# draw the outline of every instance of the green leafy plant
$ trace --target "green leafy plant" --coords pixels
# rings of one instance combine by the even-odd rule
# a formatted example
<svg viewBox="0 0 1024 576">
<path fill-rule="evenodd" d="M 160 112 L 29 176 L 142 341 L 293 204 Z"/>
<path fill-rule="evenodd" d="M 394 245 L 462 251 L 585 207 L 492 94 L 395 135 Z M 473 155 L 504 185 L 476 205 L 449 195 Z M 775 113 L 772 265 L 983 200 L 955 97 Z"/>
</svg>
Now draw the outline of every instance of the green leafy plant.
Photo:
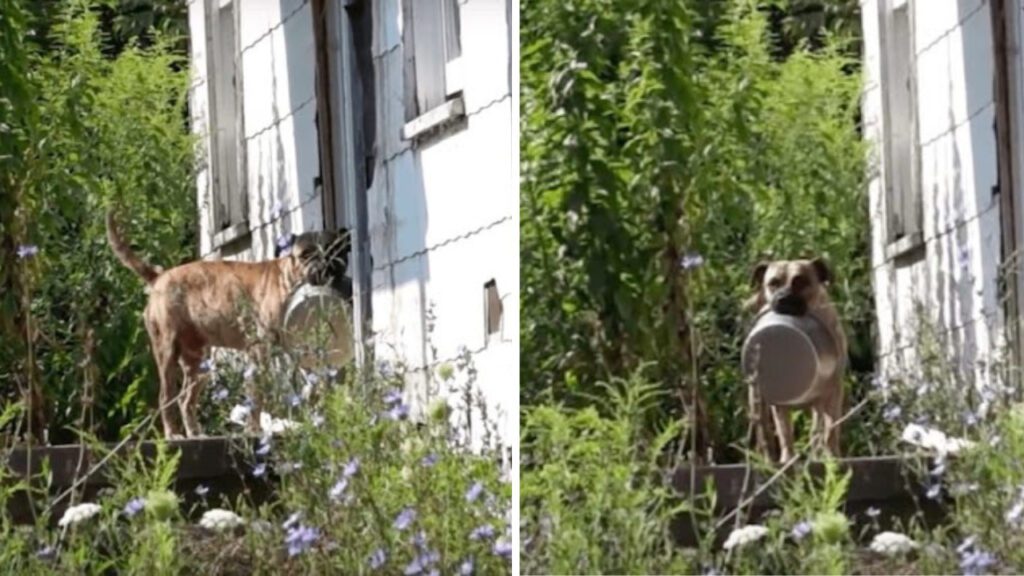
<svg viewBox="0 0 1024 576">
<path fill-rule="evenodd" d="M 136 278 L 117 264 L 105 242 L 103 215 L 108 205 L 121 206 L 132 229 L 145 222 L 145 233 L 131 234 L 145 256 L 167 267 L 194 257 L 196 141 L 189 131 L 186 112 L 189 76 L 184 55 L 171 49 L 175 39 L 157 34 L 144 49 L 131 44 L 114 57 L 104 53 L 99 4 L 85 0 L 65 1 L 46 23 L 33 20 L 24 2 L 6 1 L 4 8 L 4 76 L 0 124 L 4 132 L 0 169 L 3 191 L 0 210 L 0 389 L 22 398 L 30 388 L 39 392 L 28 412 L 34 416 L 41 409 L 53 442 L 72 440 L 67 427 L 94 428 L 108 438 L 148 410 L 155 393 L 153 368 L 139 315 L 145 296 Z"/>
</svg>

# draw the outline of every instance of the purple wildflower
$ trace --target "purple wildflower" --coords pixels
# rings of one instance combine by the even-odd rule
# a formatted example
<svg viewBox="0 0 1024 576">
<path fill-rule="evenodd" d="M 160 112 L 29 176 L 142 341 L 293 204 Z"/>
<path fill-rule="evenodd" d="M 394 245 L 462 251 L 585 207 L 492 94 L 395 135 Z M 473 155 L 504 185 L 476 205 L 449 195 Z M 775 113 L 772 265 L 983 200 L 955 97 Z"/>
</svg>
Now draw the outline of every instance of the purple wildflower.
<svg viewBox="0 0 1024 576">
<path fill-rule="evenodd" d="M 351 477 L 356 474 L 359 470 L 360 466 L 360 461 L 358 457 L 353 457 L 345 466 L 343 470 L 343 476 L 347 478 Z"/>
<path fill-rule="evenodd" d="M 386 405 L 391 406 L 400 403 L 402 400 L 402 394 L 400 390 L 395 389 L 391 389 L 384 395 L 383 400 Z"/>
<path fill-rule="evenodd" d="M 883 418 L 887 421 L 893 421 L 899 418 L 902 414 L 902 408 L 897 405 L 891 405 L 887 406 L 883 412 Z"/>
<path fill-rule="evenodd" d="M 926 494 L 926 497 L 933 500 L 938 499 L 941 493 L 941 484 L 937 482 L 928 487 Z"/>
<path fill-rule="evenodd" d="M 348 485 L 348 478 L 343 477 L 330 489 L 329 495 L 332 500 L 339 500 L 344 495 Z"/>
<path fill-rule="evenodd" d="M 294 235 L 286 233 L 287 234 L 283 234 L 276 239 L 276 246 L 281 253 L 287 250 L 292 246 L 294 239 Z"/>
<path fill-rule="evenodd" d="M 302 401 L 301 396 L 293 392 L 289 397 L 288 402 L 291 407 L 297 407 L 301 405 Z"/>
<path fill-rule="evenodd" d="M 313 426 L 318 428 L 324 424 L 325 419 L 320 413 L 315 413 L 311 416 L 310 421 Z"/>
<path fill-rule="evenodd" d="M 309 549 L 316 541 L 320 535 L 318 530 L 314 528 L 305 526 L 301 524 L 291 529 L 290 529 L 285 539 L 288 550 L 289 556 L 295 556 Z"/>
<path fill-rule="evenodd" d="M 484 489 L 482 482 L 475 482 L 469 489 L 465 494 L 465 498 L 467 502 L 473 502 L 483 493 Z"/>
<path fill-rule="evenodd" d="M 287 203 L 277 200 L 273 205 L 271 211 L 270 216 L 272 220 L 276 220 L 283 216 L 287 208 Z"/>
<path fill-rule="evenodd" d="M 474 572 L 474 562 L 472 556 L 461 563 L 459 569 L 459 576 L 471 576 Z"/>
<path fill-rule="evenodd" d="M 214 368 L 214 364 L 212 360 L 207 358 L 202 360 L 199 366 L 199 368 L 202 373 L 206 373 L 212 371 Z"/>
<path fill-rule="evenodd" d="M 988 574 L 990 569 L 997 561 L 994 555 L 984 550 L 977 549 L 964 553 L 961 557 L 960 568 L 966 576 L 971 576 L 984 574 Z"/>
<path fill-rule="evenodd" d="M 229 396 L 229 392 L 226 388 L 222 387 L 218 387 L 212 395 L 213 400 L 220 402 L 224 400 Z"/>
<path fill-rule="evenodd" d="M 195 488 L 194 493 L 200 497 L 204 497 L 209 493 L 209 489 L 206 485 L 200 484 Z"/>
<path fill-rule="evenodd" d="M 689 252 L 680 258 L 680 265 L 682 269 L 687 270 L 696 269 L 704 264 L 704 260 L 703 256 L 695 252 Z"/>
<path fill-rule="evenodd" d="M 791 531 L 791 536 L 796 540 L 801 540 L 811 533 L 813 526 L 810 522 L 805 520 L 796 524 Z"/>
<path fill-rule="evenodd" d="M 423 457 L 422 461 L 422 465 L 428 468 L 434 466 L 438 460 L 438 456 L 434 452 Z"/>
<path fill-rule="evenodd" d="M 253 364 L 248 364 L 243 372 L 243 378 L 248 381 L 254 377 L 257 367 Z"/>
<path fill-rule="evenodd" d="M 510 558 L 512 554 L 512 546 L 510 541 L 506 538 L 502 538 L 495 542 L 493 548 L 493 553 L 498 556 Z"/>
<path fill-rule="evenodd" d="M 16 253 L 19 259 L 25 259 L 30 258 L 34 256 L 38 253 L 38 248 L 36 245 L 28 244 L 24 244 L 18 246 Z"/>
<path fill-rule="evenodd" d="M 394 528 L 400 531 L 407 529 L 416 518 L 416 510 L 410 507 L 401 511 L 394 522 Z"/>
<path fill-rule="evenodd" d="M 53 559 L 56 555 L 56 549 L 52 546 L 48 545 L 43 548 L 39 550 L 35 554 L 37 558 L 44 560 L 48 560 Z"/>
<path fill-rule="evenodd" d="M 127 517 L 134 517 L 145 508 L 145 500 L 137 497 L 129 501 L 124 507 L 123 512 Z"/>
<path fill-rule="evenodd" d="M 484 524 L 474 529 L 470 534 L 470 539 L 475 541 L 479 540 L 488 539 L 494 536 L 495 530 L 493 526 L 489 524 Z"/>
<path fill-rule="evenodd" d="M 254 453 L 261 456 L 269 454 L 271 447 L 270 436 L 265 436 L 260 439 L 258 447 Z"/>
<path fill-rule="evenodd" d="M 967 272 L 969 268 L 970 264 L 970 250 L 968 246 L 965 245 L 960 248 L 958 255 L 959 259 L 960 268 L 962 272 Z"/>
<path fill-rule="evenodd" d="M 433 574 L 438 571 L 435 569 L 431 569 L 433 564 L 436 564 L 440 559 L 440 554 L 436 551 L 425 551 L 414 559 L 410 564 L 408 564 L 403 572 L 407 576 L 411 576 L 421 574 L 431 568 L 428 574 Z"/>
<path fill-rule="evenodd" d="M 387 411 L 387 416 L 390 420 L 397 421 L 405 419 L 409 413 L 409 407 L 404 404 L 398 404 Z"/>
<path fill-rule="evenodd" d="M 381 548 L 375 551 L 369 558 L 369 565 L 372 570 L 376 570 L 380 568 L 385 564 L 387 557 L 385 550 Z"/>
<path fill-rule="evenodd" d="M 252 474 L 254 477 L 259 478 L 265 475 L 267 466 L 265 463 L 260 463 L 253 467 Z"/>
</svg>

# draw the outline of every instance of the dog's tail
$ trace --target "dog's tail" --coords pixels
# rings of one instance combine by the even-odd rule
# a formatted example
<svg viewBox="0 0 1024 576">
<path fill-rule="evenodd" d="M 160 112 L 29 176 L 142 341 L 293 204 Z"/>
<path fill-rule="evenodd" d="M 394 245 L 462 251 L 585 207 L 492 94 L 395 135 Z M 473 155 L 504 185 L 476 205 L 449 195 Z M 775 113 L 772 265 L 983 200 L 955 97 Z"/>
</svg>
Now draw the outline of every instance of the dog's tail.
<svg viewBox="0 0 1024 576">
<path fill-rule="evenodd" d="M 107 240 L 113 251 L 121 263 L 143 278 L 147 284 L 152 284 L 163 271 L 161 267 L 148 264 L 138 257 L 130 248 L 119 235 L 117 224 L 115 220 L 113 210 L 108 210 L 106 217 Z"/>
</svg>

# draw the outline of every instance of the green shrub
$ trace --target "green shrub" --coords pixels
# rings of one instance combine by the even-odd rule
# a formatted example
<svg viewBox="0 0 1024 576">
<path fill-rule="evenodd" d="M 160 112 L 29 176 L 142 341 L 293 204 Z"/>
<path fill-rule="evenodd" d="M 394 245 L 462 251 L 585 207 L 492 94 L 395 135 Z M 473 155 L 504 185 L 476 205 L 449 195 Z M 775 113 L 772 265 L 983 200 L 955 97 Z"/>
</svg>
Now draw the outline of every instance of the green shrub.
<svg viewBox="0 0 1024 576">
<path fill-rule="evenodd" d="M 845 36 L 821 36 L 813 50 L 804 45 L 779 58 L 764 8 L 788 3 L 730 0 L 711 16 L 696 1 L 527 0 L 522 7 L 521 224 L 523 403 L 554 401 L 580 406 L 600 391 L 597 382 L 627 375 L 644 363 L 654 363 L 650 378 L 679 400 L 665 403 L 660 415 L 690 416 L 695 386 L 704 406 L 698 421 L 699 442 L 715 449 L 718 462 L 740 457 L 730 446 L 744 437 L 746 388 L 738 368 L 744 325 L 742 301 L 750 294 L 749 271 L 768 252 L 781 259 L 820 254 L 830 262 L 838 279 L 831 289 L 849 331 L 853 369 L 849 397 L 859 399 L 873 367 L 866 183 L 866 148 L 857 128 L 860 86 L 857 61 L 847 56 Z M 847 426 L 846 453 L 862 450 L 876 439 L 869 421 L 860 418 Z"/>
<path fill-rule="evenodd" d="M 525 410 L 522 427 L 521 508 L 521 572 L 530 574 L 661 573 L 681 571 L 686 563 L 673 544 L 668 522 L 681 508 L 681 501 L 664 479 L 660 454 L 666 443 L 679 433 L 680 423 L 667 426 L 659 437 L 649 444 L 642 430 L 645 416 L 655 408 L 663 396 L 638 374 L 628 381 L 617 381 L 606 387 L 612 417 L 602 417 L 595 409 L 565 410 L 550 406 L 537 406 Z"/>
<path fill-rule="evenodd" d="M 146 412 L 155 393 L 155 375 L 139 315 L 146 297 L 138 278 L 118 264 L 106 244 L 103 217 L 107 205 L 120 206 L 132 240 L 147 259 L 167 267 L 195 257 L 195 140 L 189 131 L 186 112 L 189 77 L 185 58 L 169 48 L 174 39 L 157 37 L 147 48 L 129 47 L 115 57 L 105 56 L 96 5 L 86 0 L 66 1 L 57 22 L 47 22 L 51 36 L 37 39 L 28 32 L 41 24 L 30 20 L 19 1 L 5 0 L 3 24 L 5 73 L 0 88 L 0 125 L 5 131 L 0 159 L 0 286 L 0 390 L 15 391 L 33 384 L 41 388 L 47 401 L 52 442 L 70 441 L 68 426 L 93 427 L 107 438 Z M 19 257 L 19 246 L 36 246 L 35 256 Z"/>
</svg>

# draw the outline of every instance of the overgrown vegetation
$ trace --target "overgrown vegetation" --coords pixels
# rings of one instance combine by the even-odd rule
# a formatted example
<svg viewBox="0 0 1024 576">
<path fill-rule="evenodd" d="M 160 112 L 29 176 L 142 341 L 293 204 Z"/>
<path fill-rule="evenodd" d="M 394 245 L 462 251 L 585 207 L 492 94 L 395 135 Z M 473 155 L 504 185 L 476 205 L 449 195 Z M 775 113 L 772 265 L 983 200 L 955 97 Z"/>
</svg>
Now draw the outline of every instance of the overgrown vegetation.
<svg viewBox="0 0 1024 576">
<path fill-rule="evenodd" d="M 148 411 L 155 396 L 155 375 L 139 316 L 145 297 L 137 279 L 116 263 L 105 241 L 103 219 L 106 205 L 120 205 L 130 217 L 131 237 L 147 257 L 167 267 L 195 257 L 195 194 L 196 145 L 188 129 L 187 104 L 189 76 L 184 56 L 171 48 L 178 39 L 154 33 L 144 49 L 131 44 L 112 57 L 96 3 L 86 0 L 69 0 L 45 12 L 56 20 L 38 21 L 23 0 L 3 0 L 0 51 L 3 80 L 0 84 L 0 256 L 0 388 L 9 401 L 36 391 L 33 409 L 37 421 L 45 421 L 54 443 L 72 440 L 69 426 L 95 431 L 102 437 L 110 437 Z"/>
<path fill-rule="evenodd" d="M 654 387 L 638 375 L 613 387 L 605 417 L 592 408 L 569 410 L 545 406 L 529 409 L 524 429 L 521 529 L 523 571 L 527 573 L 849 574 L 1014 574 L 1024 567 L 1020 527 L 1024 526 L 1024 481 L 1019 464 L 1024 450 L 1024 409 L 1019 391 L 1007 385 L 1013 375 L 997 357 L 962 366 L 950 357 L 953 345 L 922 312 L 914 324 L 915 345 L 904 354 L 908 363 L 875 380 L 870 403 L 886 415 L 878 436 L 885 439 L 878 452 L 904 455 L 906 489 L 912 496 L 909 509 L 851 509 L 846 498 L 856 479 L 836 461 L 824 460 L 824 469 L 803 459 L 786 472 L 750 454 L 750 463 L 762 478 L 747 493 L 765 490 L 776 498 L 772 510 L 750 510 L 748 502 L 736 512 L 718 507 L 713 486 L 689 499 L 674 489 L 663 465 L 651 460 L 662 443 L 651 444 L 644 435 L 643 398 L 653 399 Z M 697 539 L 694 546 L 686 549 L 672 535 L 685 522 Z M 666 437 L 678 432 L 669 424 L 662 429 Z"/>
<path fill-rule="evenodd" d="M 73 507 L 59 516 L 66 527 L 52 528 L 54 491 L 47 489 L 46 474 L 32 480 L 38 524 L 16 528 L 7 514 L 0 515 L 0 562 L 10 574 L 82 573 L 161 574 L 500 574 L 510 572 L 511 485 L 502 461 L 505 455 L 495 439 L 481 443 L 493 421 L 465 418 L 467 407 L 434 400 L 425 421 L 412 420 L 404 369 L 383 369 L 368 379 L 321 365 L 302 371 L 286 359 L 265 367 L 244 367 L 241 374 L 224 365 L 213 370 L 224 393 L 215 395 L 211 406 L 227 423 L 230 413 L 245 409 L 245 397 L 230 384 L 246 378 L 257 379 L 284 402 L 273 403 L 279 430 L 265 433 L 255 444 L 239 438 L 237 449 L 243 454 L 245 491 L 230 496 L 201 485 L 190 495 L 174 483 L 178 463 L 177 450 L 157 440 L 157 456 L 145 461 L 136 447 L 114 457 L 109 487 L 83 503 L 78 491 L 72 494 Z M 442 364 L 432 386 L 457 387 L 470 404 L 479 402 L 471 360 L 454 365 Z M 264 503 L 253 498 L 268 481 L 274 484 L 274 496 Z M 0 510 L 25 482 L 0 490 Z M 152 439 L 159 428 L 150 426 L 143 435 Z M 312 382 L 303 395 L 292 391 Z"/>
<path fill-rule="evenodd" d="M 830 262 L 838 277 L 831 290 L 850 333 L 853 368 L 849 384 L 851 403 L 863 398 L 866 376 L 873 368 L 871 344 L 872 308 L 867 244 L 866 151 L 856 126 L 860 86 L 857 59 L 848 55 L 848 35 L 817 33 L 813 44 L 780 51 L 769 17 L 788 3 L 732 0 L 709 12 L 702 2 L 675 0 L 669 2 L 588 0 L 565 2 L 527 0 L 522 6 L 522 179 L 521 192 L 523 404 L 554 402 L 583 407 L 600 391 L 598 382 L 628 376 L 644 363 L 653 363 L 650 379 L 669 395 L 658 414 L 697 422 L 697 454 L 712 448 L 717 462 L 741 457 L 730 445 L 746 440 L 746 386 L 739 372 L 739 352 L 745 321 L 741 303 L 750 294 L 749 274 L 753 265 L 770 254 L 781 259 L 820 254 Z M 861 451 L 872 439 L 878 415 L 853 423 L 845 437 L 846 452 Z"/>
</svg>

